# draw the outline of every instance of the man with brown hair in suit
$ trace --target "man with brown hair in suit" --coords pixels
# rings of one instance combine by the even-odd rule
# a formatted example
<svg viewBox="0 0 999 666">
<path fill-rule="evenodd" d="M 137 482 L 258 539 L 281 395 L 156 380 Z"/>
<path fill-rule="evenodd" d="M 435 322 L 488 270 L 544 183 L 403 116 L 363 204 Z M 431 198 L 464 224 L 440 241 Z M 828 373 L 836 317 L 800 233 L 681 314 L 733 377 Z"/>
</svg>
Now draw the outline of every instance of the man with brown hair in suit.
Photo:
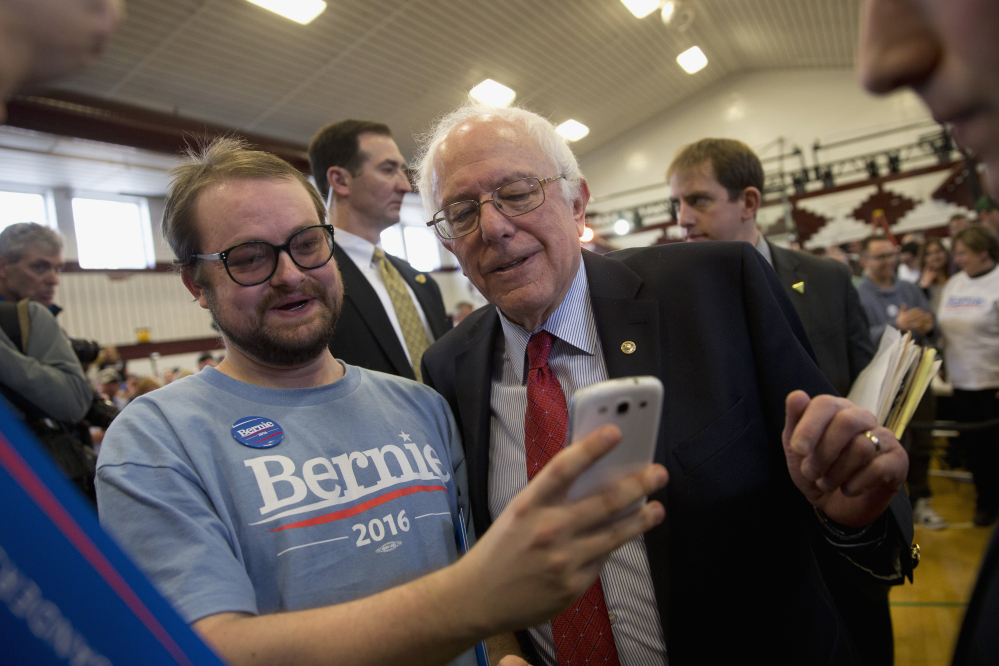
<svg viewBox="0 0 999 666">
<path fill-rule="evenodd" d="M 319 191 L 330 203 L 330 219 L 336 230 L 335 253 L 344 283 L 345 302 L 331 345 L 337 355 L 348 363 L 417 380 L 423 350 L 452 327 L 438 286 L 432 277 L 415 270 L 409 263 L 383 252 L 380 242 L 381 232 L 399 222 L 404 194 L 413 191 L 405 170 L 405 161 L 385 124 L 367 121 L 345 120 L 324 127 L 313 138 L 309 151 L 313 175 Z"/>
</svg>

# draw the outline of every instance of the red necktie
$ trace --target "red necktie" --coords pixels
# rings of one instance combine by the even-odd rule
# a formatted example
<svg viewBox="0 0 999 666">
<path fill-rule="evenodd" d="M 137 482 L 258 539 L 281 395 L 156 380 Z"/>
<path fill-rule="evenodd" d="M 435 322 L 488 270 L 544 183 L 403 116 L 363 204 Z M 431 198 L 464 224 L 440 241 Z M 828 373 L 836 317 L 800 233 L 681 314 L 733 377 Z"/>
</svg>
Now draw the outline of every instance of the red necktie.
<svg viewBox="0 0 999 666">
<path fill-rule="evenodd" d="M 527 396 L 528 405 L 525 416 L 525 440 L 527 475 L 529 480 L 564 446 L 567 433 L 568 415 L 565 397 L 560 384 L 548 363 L 553 341 L 551 334 L 543 330 L 532 334 L 527 347 L 529 366 Z M 600 580 L 598 577 L 585 594 L 568 609 L 552 620 L 551 625 L 559 666 L 606 664 L 610 666 L 620 665 Z"/>
</svg>

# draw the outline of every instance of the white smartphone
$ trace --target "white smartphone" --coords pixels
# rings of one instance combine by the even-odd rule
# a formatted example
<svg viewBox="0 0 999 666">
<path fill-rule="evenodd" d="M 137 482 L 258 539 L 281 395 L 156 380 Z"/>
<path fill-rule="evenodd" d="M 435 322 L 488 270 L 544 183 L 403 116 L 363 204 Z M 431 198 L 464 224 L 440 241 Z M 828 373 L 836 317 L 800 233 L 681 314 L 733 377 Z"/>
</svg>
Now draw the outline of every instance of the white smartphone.
<svg viewBox="0 0 999 666">
<path fill-rule="evenodd" d="M 620 443 L 579 477 L 570 488 L 567 499 L 574 501 L 591 494 L 607 484 L 638 471 L 652 462 L 658 435 L 664 390 L 662 382 L 653 375 L 610 380 L 589 386 L 576 392 L 569 407 L 570 423 L 570 442 L 576 441 L 604 424 L 614 424 L 621 430 L 623 437 Z M 623 515 L 639 508 L 646 500 L 644 498 L 618 515 Z"/>
</svg>

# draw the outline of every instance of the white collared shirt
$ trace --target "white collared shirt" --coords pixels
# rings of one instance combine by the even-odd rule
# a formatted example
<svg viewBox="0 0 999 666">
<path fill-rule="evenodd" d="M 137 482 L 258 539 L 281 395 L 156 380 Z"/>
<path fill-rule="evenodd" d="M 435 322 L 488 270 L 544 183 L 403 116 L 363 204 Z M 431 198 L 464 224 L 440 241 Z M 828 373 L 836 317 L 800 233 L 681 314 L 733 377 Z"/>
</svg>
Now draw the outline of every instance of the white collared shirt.
<svg viewBox="0 0 999 666">
<path fill-rule="evenodd" d="M 764 257 L 768 264 L 772 267 L 774 266 L 773 262 L 772 253 L 769 245 L 762 233 L 758 235 L 758 240 L 755 247 L 758 252 Z"/>
<path fill-rule="evenodd" d="M 376 247 L 381 247 L 380 243 L 375 245 L 364 239 L 337 227 L 334 234 L 336 242 L 344 251 L 362 273 L 378 296 L 406 356 L 408 361 L 412 362 L 393 304 L 382 279 L 378 265 L 373 260 L 373 254 Z M 427 318 L 415 294 L 409 285 L 404 281 L 407 292 L 414 303 L 419 316 L 428 337 L 429 342 L 433 343 L 435 338 L 429 326 Z"/>
<path fill-rule="evenodd" d="M 491 390 L 490 450 L 488 492 L 488 509 L 495 520 L 513 497 L 527 485 L 524 419 L 527 405 L 526 350 L 531 333 L 512 323 L 500 312 L 504 335 L 498 339 Z M 601 570 L 600 577 L 609 614 L 613 617 L 612 628 L 621 664 L 632 666 L 663 666 L 666 662 L 666 649 L 643 537 L 639 536 L 613 552 Z M 584 265 L 581 261 L 575 279 L 563 302 L 541 327 L 555 337 L 549 363 L 562 388 L 568 405 L 576 390 L 607 379 L 608 374 L 592 309 Z M 540 655 L 552 666 L 557 663 L 550 622 L 528 629 Z"/>
</svg>

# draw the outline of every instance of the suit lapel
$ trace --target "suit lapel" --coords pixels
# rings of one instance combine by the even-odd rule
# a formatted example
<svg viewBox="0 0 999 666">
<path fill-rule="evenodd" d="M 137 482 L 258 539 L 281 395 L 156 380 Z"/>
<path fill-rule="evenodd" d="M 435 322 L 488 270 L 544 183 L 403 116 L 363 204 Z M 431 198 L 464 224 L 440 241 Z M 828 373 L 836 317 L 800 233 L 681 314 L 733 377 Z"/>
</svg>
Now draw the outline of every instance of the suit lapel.
<svg viewBox="0 0 999 666">
<path fill-rule="evenodd" d="M 493 362 L 497 340 L 501 328 L 496 310 L 491 307 L 484 310 L 466 335 L 463 346 L 455 355 L 455 392 L 460 398 L 458 402 L 468 473 L 473 517 L 477 533 L 482 535 L 491 523 L 488 505 L 489 456 L 491 412 L 490 408 Z"/>
<path fill-rule="evenodd" d="M 592 253 L 584 252 L 583 257 L 589 285 L 591 302 L 609 377 L 614 378 L 633 376 L 654 375 L 662 379 L 661 364 L 662 354 L 657 300 L 635 300 L 642 283 L 641 278 L 621 262 L 604 258 Z"/>
<path fill-rule="evenodd" d="M 800 263 L 794 251 L 770 245 L 774 268 L 782 284 L 801 320 L 806 331 L 811 331 L 808 303 L 804 290 L 808 286 L 805 282 L 805 276 L 800 271 Z M 800 284 L 800 291 L 794 287 Z"/>
<path fill-rule="evenodd" d="M 642 278 L 621 262 L 585 251 L 583 255 L 594 315 L 608 372 L 610 378 L 653 375 L 666 383 L 667 368 L 663 364 L 663 359 L 668 357 L 664 349 L 665 337 L 660 335 L 659 305 L 657 300 L 636 298 L 643 284 Z M 645 534 L 644 538 L 656 600 L 665 640 L 669 640 L 669 608 L 668 604 L 670 575 L 668 542 L 670 514 L 667 490 L 663 488 L 649 498 L 662 502 L 665 510 L 665 518 L 662 524 Z M 665 431 L 661 425 L 654 460 L 666 467 L 668 450 L 665 441 Z M 668 405 L 670 401 L 665 399 L 661 419 L 662 424 L 669 423 Z"/>
<path fill-rule="evenodd" d="M 397 374 L 415 380 L 415 375 L 399 340 L 378 296 L 364 275 L 340 246 L 334 244 L 336 261 L 341 273 L 345 287 L 345 299 L 350 301 L 357 310 L 368 329 L 369 333 L 378 343 L 393 366 Z"/>
</svg>

